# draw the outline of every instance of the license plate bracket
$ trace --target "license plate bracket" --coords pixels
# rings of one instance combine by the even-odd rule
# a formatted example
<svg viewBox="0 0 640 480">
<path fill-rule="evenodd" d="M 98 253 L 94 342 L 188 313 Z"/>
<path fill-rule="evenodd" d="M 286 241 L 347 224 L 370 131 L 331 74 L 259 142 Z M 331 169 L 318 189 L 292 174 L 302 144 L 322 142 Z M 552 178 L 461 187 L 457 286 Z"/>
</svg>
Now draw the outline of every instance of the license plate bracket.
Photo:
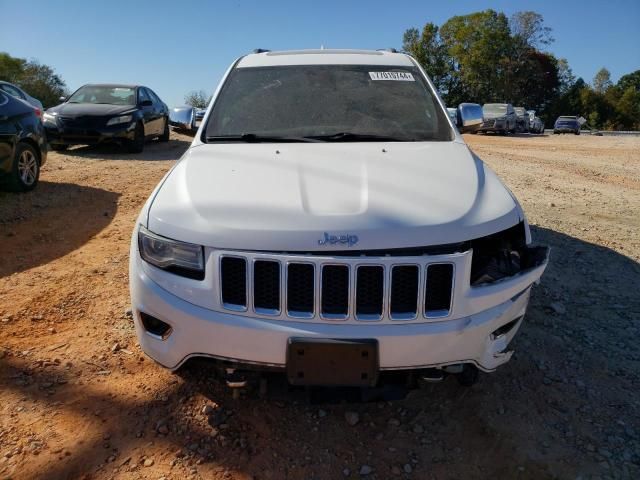
<svg viewBox="0 0 640 480">
<path fill-rule="evenodd" d="M 374 339 L 320 339 L 291 337 L 288 342 L 287 353 L 287 378 L 292 385 L 325 386 L 374 386 L 377 382 L 379 369 L 378 356 L 378 342 Z"/>
</svg>

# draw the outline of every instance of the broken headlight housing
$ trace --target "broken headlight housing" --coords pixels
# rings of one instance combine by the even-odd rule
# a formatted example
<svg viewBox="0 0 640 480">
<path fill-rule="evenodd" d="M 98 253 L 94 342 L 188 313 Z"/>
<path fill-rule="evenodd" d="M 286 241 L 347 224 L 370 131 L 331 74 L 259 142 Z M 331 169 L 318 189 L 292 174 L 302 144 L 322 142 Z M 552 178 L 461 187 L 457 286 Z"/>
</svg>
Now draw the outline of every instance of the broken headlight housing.
<svg viewBox="0 0 640 480">
<path fill-rule="evenodd" d="M 470 279 L 471 286 L 478 286 L 495 282 L 507 278 L 544 263 L 548 252 L 548 247 L 527 246 L 524 221 L 506 230 L 471 241 L 471 246 L 473 250 L 471 274 Z"/>
</svg>

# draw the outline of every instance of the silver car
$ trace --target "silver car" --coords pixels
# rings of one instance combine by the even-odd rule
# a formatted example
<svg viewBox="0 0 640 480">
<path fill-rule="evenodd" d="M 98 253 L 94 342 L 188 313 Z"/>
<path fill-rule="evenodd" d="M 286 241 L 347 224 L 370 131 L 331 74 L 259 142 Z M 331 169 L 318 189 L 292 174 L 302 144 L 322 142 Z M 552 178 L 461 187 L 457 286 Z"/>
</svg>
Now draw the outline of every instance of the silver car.
<svg viewBox="0 0 640 480">
<path fill-rule="evenodd" d="M 540 117 L 536 116 L 536 110 L 528 110 L 527 112 L 529 116 L 529 132 L 537 134 L 542 134 L 544 131 L 544 123 Z"/>
<path fill-rule="evenodd" d="M 169 114 L 170 118 L 169 122 L 172 127 L 177 129 L 191 131 L 195 132 L 198 129 L 206 111 L 207 110 L 186 105 L 185 106 L 175 107 L 171 109 Z"/>
<path fill-rule="evenodd" d="M 33 106 L 36 111 L 36 115 L 42 119 L 43 106 L 41 102 L 37 99 L 33 97 L 28 94 L 23 90 L 15 85 L 4 81 L 0 81 L 0 90 L 16 98 L 18 98 L 28 103 Z"/>
<path fill-rule="evenodd" d="M 517 115 L 512 105 L 505 103 L 486 103 L 482 107 L 484 122 L 478 130 L 482 132 L 495 132 L 506 135 L 508 133 L 516 133 Z"/>
</svg>

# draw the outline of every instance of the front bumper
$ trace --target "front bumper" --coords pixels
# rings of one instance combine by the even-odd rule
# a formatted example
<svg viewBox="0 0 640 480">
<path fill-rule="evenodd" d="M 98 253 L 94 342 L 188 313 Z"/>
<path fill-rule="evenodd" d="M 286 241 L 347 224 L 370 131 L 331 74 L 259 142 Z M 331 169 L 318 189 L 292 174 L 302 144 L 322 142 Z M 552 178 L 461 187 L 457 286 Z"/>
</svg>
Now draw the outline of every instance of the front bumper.
<svg viewBox="0 0 640 480">
<path fill-rule="evenodd" d="M 379 365 L 381 370 L 409 370 L 438 367 L 469 362 L 484 371 L 492 371 L 510 359 L 512 353 L 507 346 L 517 332 L 527 307 L 532 283 L 538 280 L 547 262 L 514 277 L 488 286 L 474 288 L 470 295 L 483 308 L 478 312 L 464 317 L 430 322 L 389 324 L 317 323 L 259 318 L 215 311 L 195 305 L 172 294 L 149 277 L 134 245 L 131 253 L 130 284 L 133 314 L 137 335 L 144 352 L 159 363 L 171 369 L 177 369 L 190 357 L 200 356 L 267 367 L 285 368 L 288 339 L 294 337 L 345 339 L 376 339 L 379 346 Z M 141 312 L 157 318 L 171 326 L 171 334 L 164 339 L 146 332 L 141 320 Z M 496 330 L 512 322 L 512 328 L 500 335 L 493 335 Z"/>
<path fill-rule="evenodd" d="M 574 133 L 579 130 L 578 129 L 570 127 L 555 127 L 554 129 L 554 133 Z"/>
<path fill-rule="evenodd" d="M 49 143 L 66 145 L 85 144 L 91 145 L 109 141 L 129 141 L 134 140 L 136 123 L 132 122 L 118 125 L 88 128 L 78 127 L 68 127 L 54 126 L 50 124 L 45 124 L 46 135 Z"/>
</svg>

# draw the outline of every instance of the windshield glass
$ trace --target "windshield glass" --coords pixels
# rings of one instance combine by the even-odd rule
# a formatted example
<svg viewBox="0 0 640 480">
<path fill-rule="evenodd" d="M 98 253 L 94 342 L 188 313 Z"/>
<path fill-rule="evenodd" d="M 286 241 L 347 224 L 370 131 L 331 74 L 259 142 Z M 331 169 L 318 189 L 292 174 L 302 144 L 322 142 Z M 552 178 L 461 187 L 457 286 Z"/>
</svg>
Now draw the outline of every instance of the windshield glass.
<svg viewBox="0 0 640 480">
<path fill-rule="evenodd" d="M 444 112 L 418 70 L 413 68 L 349 65 L 304 65 L 268 67 L 238 68 L 233 70 L 216 100 L 206 128 L 207 141 L 224 141 L 224 137 L 237 136 L 306 138 L 335 136 L 343 140 L 359 141 L 365 136 L 374 141 L 377 136 L 400 141 L 451 140 L 454 135 Z"/>
<path fill-rule="evenodd" d="M 111 104 L 116 105 L 135 105 L 135 89 L 127 87 L 95 86 L 88 85 L 80 88 L 69 98 L 68 102 L 73 103 Z"/>
<path fill-rule="evenodd" d="M 507 109 L 507 105 L 505 104 L 486 104 L 484 105 L 483 105 L 482 109 L 485 114 L 501 114 L 506 113 Z"/>
<path fill-rule="evenodd" d="M 569 121 L 575 121 L 577 118 L 573 116 L 562 116 L 558 118 L 558 120 Z"/>
</svg>

